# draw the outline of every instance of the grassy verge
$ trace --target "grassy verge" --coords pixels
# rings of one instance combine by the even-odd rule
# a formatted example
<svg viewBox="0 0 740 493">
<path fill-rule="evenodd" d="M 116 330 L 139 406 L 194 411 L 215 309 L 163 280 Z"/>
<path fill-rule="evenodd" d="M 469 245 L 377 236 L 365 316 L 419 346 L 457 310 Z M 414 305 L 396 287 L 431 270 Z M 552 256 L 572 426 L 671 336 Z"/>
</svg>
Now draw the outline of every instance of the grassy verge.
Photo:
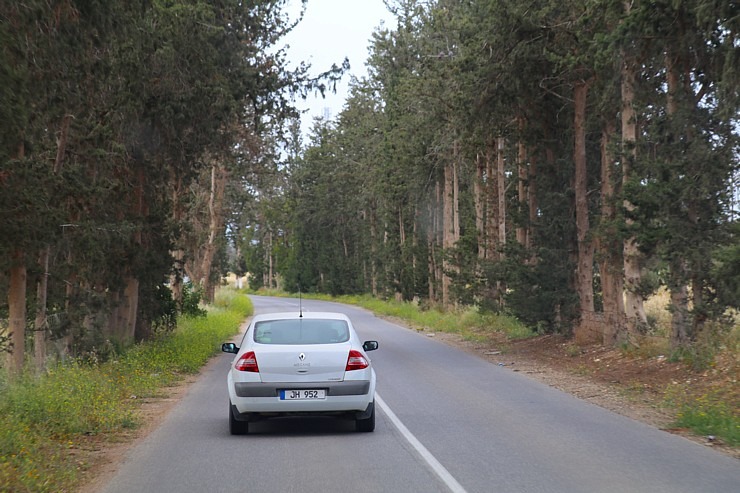
<svg viewBox="0 0 740 493">
<path fill-rule="evenodd" d="M 735 447 L 740 446 L 740 412 L 736 406 L 727 400 L 724 392 L 707 393 L 697 398 L 687 399 L 684 394 L 677 388 L 671 388 L 668 394 L 668 399 L 678 410 L 676 422 L 677 427 L 687 428 L 702 436 L 719 438 L 729 445 Z"/>
<path fill-rule="evenodd" d="M 141 398 L 162 395 L 164 387 L 175 385 L 184 375 L 195 373 L 213 356 L 220 344 L 238 332 L 240 322 L 253 311 L 249 298 L 232 290 L 222 290 L 205 317 L 180 319 L 177 330 L 156 340 L 135 346 L 118 357 L 101 364 L 77 361 L 56 365 L 41 376 L 29 371 L 22 377 L 9 381 L 4 375 L 0 375 L 0 470 L 0 492 L 57 492 L 74 490 L 80 471 L 86 467 L 78 453 L 92 434 L 114 437 L 118 433 L 138 426 L 137 411 Z"/>
<path fill-rule="evenodd" d="M 740 314 L 731 310 L 725 314 L 733 322 L 730 327 L 723 327 L 708 325 L 691 346 L 677 350 L 671 350 L 668 338 L 670 331 L 670 296 L 666 289 L 661 289 L 646 302 L 645 306 L 652 333 L 643 340 L 637 354 L 647 358 L 668 354 L 668 361 L 681 363 L 694 372 L 696 381 L 709 380 L 712 384 L 701 385 L 674 382 L 668 385 L 665 391 L 665 404 L 675 412 L 676 419 L 672 426 L 688 429 L 699 436 L 713 436 L 734 447 L 740 446 L 740 393 L 737 383 L 740 348 Z"/>
<path fill-rule="evenodd" d="M 723 334 L 716 334 L 709 341 L 700 339 L 696 341 L 691 358 L 684 358 L 684 363 L 696 369 L 697 379 L 710 379 L 708 385 L 698 393 L 691 383 L 672 384 L 666 392 L 666 402 L 676 410 L 676 421 L 675 426 L 689 429 L 702 436 L 713 436 L 734 447 L 740 447 L 740 388 L 737 383 L 737 379 L 740 374 L 740 324 L 736 323 L 732 330 Z"/>
<path fill-rule="evenodd" d="M 335 297 L 319 294 L 303 294 L 305 298 L 333 301 L 360 306 L 381 315 L 398 318 L 417 329 L 458 334 L 466 340 L 481 342 L 487 341 L 494 335 L 504 334 L 508 339 L 522 339 L 536 335 L 533 331 L 513 317 L 506 315 L 480 312 L 476 307 L 467 307 L 443 310 L 439 307 L 432 307 L 426 308 L 411 302 L 400 302 L 392 300 L 383 300 L 367 295 L 348 295 Z M 255 294 L 274 296 L 286 296 L 297 297 L 297 294 L 292 294 L 276 291 L 261 290 Z"/>
</svg>

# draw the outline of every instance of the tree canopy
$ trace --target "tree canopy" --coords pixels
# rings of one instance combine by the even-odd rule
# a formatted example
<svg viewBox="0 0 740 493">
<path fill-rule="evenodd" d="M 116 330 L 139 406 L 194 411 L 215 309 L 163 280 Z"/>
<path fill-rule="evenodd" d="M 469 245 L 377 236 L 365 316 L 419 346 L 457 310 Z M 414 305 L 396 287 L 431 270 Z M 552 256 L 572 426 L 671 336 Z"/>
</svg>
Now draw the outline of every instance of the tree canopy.
<svg viewBox="0 0 740 493">
<path fill-rule="evenodd" d="M 27 335 L 33 334 L 36 347 L 51 339 L 75 355 L 129 343 L 170 326 L 175 309 L 184 307 L 182 281 L 188 276 L 209 295 L 210 281 L 225 269 L 227 206 L 244 194 L 245 179 L 262 165 L 271 145 L 285 136 L 287 123 L 299 115 L 290 101 L 313 90 L 324 90 L 347 68 L 336 66 L 318 76 L 311 76 L 305 63 L 291 70 L 279 42 L 296 24 L 283 10 L 287 0 L 258 1 L 144 0 L 125 2 L 31 0 L 27 2 L 3 2 L 0 14 L 0 240 L 0 326 L 11 338 L 12 366 L 21 366 Z"/>
<path fill-rule="evenodd" d="M 558 331 L 611 344 L 627 342 L 648 328 L 641 301 L 661 286 L 670 290 L 673 346 L 689 345 L 703 330 L 715 330 L 726 307 L 737 306 L 738 214 L 739 5 L 720 1 L 522 1 L 387 0 L 396 26 L 377 28 L 371 41 L 367 76 L 353 81 L 345 107 L 335 120 L 317 120 L 309 136 L 301 135 L 291 98 L 329 90 L 347 67 L 347 61 L 313 77 L 305 63 L 291 69 L 279 42 L 295 23 L 283 11 L 286 1 L 139 0 L 131 2 L 29 0 L 3 3 L 0 12 L 0 296 L 0 322 L 17 368 L 28 342 L 43 356 L 48 339 L 78 355 L 152 336 L 188 305 L 188 278 L 207 299 L 226 270 L 249 275 L 252 285 L 336 294 L 365 293 L 450 307 L 461 304 L 509 313 L 542 331 Z"/>
<path fill-rule="evenodd" d="M 662 285 L 671 292 L 673 345 L 685 345 L 732 304 L 726 290 L 734 290 L 738 163 L 738 8 L 733 4 L 700 0 L 684 2 L 595 0 L 574 2 L 399 0 L 386 3 L 396 17 L 396 27 L 377 29 L 371 43 L 367 77 L 354 83 L 342 113 L 333 121 L 318 122 L 311 139 L 285 170 L 288 185 L 283 196 L 290 204 L 282 229 L 281 252 L 289 252 L 272 274 L 290 288 L 335 293 L 371 292 L 379 296 L 427 300 L 448 305 L 473 303 L 485 309 L 504 310 L 545 331 L 575 332 L 577 336 L 617 344 L 647 329 L 641 301 Z M 260 238 L 250 238 L 254 248 L 262 248 L 261 260 L 277 258 Z"/>
</svg>

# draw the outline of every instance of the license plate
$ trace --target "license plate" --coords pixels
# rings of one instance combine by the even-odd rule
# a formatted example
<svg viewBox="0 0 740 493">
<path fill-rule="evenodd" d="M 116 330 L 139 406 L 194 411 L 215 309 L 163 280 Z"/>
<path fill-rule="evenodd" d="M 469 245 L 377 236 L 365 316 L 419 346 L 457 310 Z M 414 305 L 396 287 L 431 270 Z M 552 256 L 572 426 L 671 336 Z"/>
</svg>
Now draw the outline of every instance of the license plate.
<svg viewBox="0 0 740 493">
<path fill-rule="evenodd" d="M 280 400 L 304 400 L 325 399 L 325 390 L 323 389 L 314 390 L 308 389 L 299 389 L 295 390 L 290 389 L 286 390 L 280 390 Z"/>
</svg>

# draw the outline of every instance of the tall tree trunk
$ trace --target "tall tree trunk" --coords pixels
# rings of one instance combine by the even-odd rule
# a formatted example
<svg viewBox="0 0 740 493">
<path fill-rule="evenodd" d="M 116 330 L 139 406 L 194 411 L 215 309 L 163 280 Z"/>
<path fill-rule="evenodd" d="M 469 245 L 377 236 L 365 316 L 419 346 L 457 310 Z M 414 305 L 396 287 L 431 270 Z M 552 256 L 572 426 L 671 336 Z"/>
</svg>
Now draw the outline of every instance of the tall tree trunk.
<svg viewBox="0 0 740 493">
<path fill-rule="evenodd" d="M 704 295 L 703 284 L 699 278 L 699 277 L 692 269 L 691 284 L 691 300 L 693 308 L 692 327 L 692 337 L 695 338 L 704 330 L 707 319 L 707 315 L 705 311 L 704 302 L 705 302 Z"/>
<path fill-rule="evenodd" d="M 47 301 L 49 270 L 49 261 L 51 254 L 51 246 L 47 245 L 42 250 L 39 256 L 39 265 L 41 272 L 37 285 L 36 314 L 34 324 L 34 363 L 37 370 L 43 369 L 46 357 L 46 340 L 47 332 L 46 328 L 47 312 Z M 57 151 L 52 171 L 55 175 L 59 173 L 62 167 L 67 144 L 69 127 L 73 116 L 67 113 L 62 120 L 60 132 L 57 142 Z"/>
<path fill-rule="evenodd" d="M 627 337 L 625 322 L 623 290 L 623 261 L 620 248 L 616 248 L 617 245 L 615 239 L 619 237 L 616 225 L 617 213 L 615 199 L 615 160 L 610 148 L 611 137 L 616 134 L 616 121 L 608 120 L 602 130 L 601 145 L 601 223 L 600 234 L 597 240 L 596 247 L 598 253 L 603 303 L 604 321 L 603 343 L 608 346 L 614 346 L 624 341 Z"/>
<path fill-rule="evenodd" d="M 529 161 L 529 167 L 528 188 L 527 186 L 528 196 L 527 200 L 529 208 L 528 215 L 528 225 L 527 240 L 525 246 L 528 250 L 531 249 L 534 243 L 535 231 L 535 227 L 537 223 L 538 210 L 537 193 L 537 163 L 533 156 L 530 156 Z"/>
<path fill-rule="evenodd" d="M 412 282 L 413 295 L 415 298 L 418 285 L 419 271 L 418 273 L 419 264 L 418 254 L 419 250 L 419 223 L 421 215 L 419 208 L 415 205 L 414 210 L 414 219 L 412 227 L 412 256 L 411 260 L 413 281 Z"/>
<path fill-rule="evenodd" d="M 399 244 L 401 248 L 401 251 L 403 251 L 406 243 L 406 236 L 404 220 L 403 215 L 403 211 L 401 206 L 399 206 L 398 213 L 399 237 Z"/>
<path fill-rule="evenodd" d="M 686 260 L 678 258 L 670 262 L 671 276 L 670 274 L 669 286 L 671 305 L 671 322 L 670 343 L 671 349 L 677 349 L 689 345 L 692 339 L 690 329 L 690 318 L 688 304 L 689 297 L 686 280 Z"/>
<path fill-rule="evenodd" d="M 486 181 L 484 189 L 486 196 L 486 214 L 485 239 L 485 258 L 489 260 L 493 260 L 497 258 L 497 254 L 496 243 L 498 227 L 498 209 L 497 190 L 494 185 L 497 183 L 497 176 L 495 170 L 495 143 L 492 141 L 486 145 L 485 159 L 486 173 Z"/>
<path fill-rule="evenodd" d="M 173 264 L 173 271 L 170 277 L 170 287 L 173 299 L 178 307 L 178 311 L 181 310 L 183 299 L 183 278 L 185 267 L 185 251 L 179 243 L 183 240 L 178 239 L 175 248 L 172 252 Z M 182 178 L 178 176 L 174 169 L 171 173 L 172 193 L 172 212 L 174 224 L 181 224 L 183 217 L 183 205 L 180 197 L 182 192 Z"/>
<path fill-rule="evenodd" d="M 26 292 L 27 282 L 27 270 L 25 262 L 25 251 L 18 249 L 11 253 L 11 265 L 9 275 L 8 299 L 9 321 L 8 329 L 11 345 L 7 367 L 11 374 L 20 374 L 24 364 L 27 296 Z M 25 146 L 22 142 L 18 147 L 17 158 L 22 160 L 25 156 Z"/>
<path fill-rule="evenodd" d="M 692 337 L 690 326 L 689 307 L 689 295 L 687 285 L 688 278 L 687 273 L 687 262 L 683 259 L 675 259 L 670 262 L 669 285 L 671 304 L 671 327 L 670 346 L 675 348 L 687 345 Z M 677 95 L 680 90 L 680 81 L 678 61 L 670 47 L 666 56 L 666 77 L 667 93 L 666 109 L 669 120 L 675 115 L 678 109 Z"/>
<path fill-rule="evenodd" d="M 130 267 L 126 267 L 123 273 L 123 287 L 117 292 L 108 293 L 109 304 L 114 307 L 108 318 L 106 329 L 106 334 L 109 339 L 117 341 L 124 347 L 129 345 L 135 340 L 138 316 L 139 290 L 140 281 Z M 136 220 L 140 222 L 146 216 L 144 191 L 145 183 L 144 170 L 142 166 L 137 166 L 136 171 L 134 192 L 131 207 Z M 142 232 L 140 228 L 134 231 L 132 240 L 134 244 L 140 247 L 142 243 Z M 145 335 L 147 330 L 142 331 Z"/>
<path fill-rule="evenodd" d="M 369 212 L 370 230 L 371 266 L 371 291 L 374 297 L 378 297 L 378 235 L 378 230 L 376 212 L 376 207 L 371 207 Z"/>
<path fill-rule="evenodd" d="M 459 183 L 459 170 L 462 168 L 459 144 L 457 140 L 454 145 L 453 168 L 452 170 L 453 176 L 453 244 L 455 244 L 460 240 L 460 236 L 459 190 L 460 192 Z"/>
<path fill-rule="evenodd" d="M 136 329 L 138 311 L 139 291 L 139 280 L 131 275 L 128 275 L 125 280 L 125 284 L 121 299 L 121 302 L 118 310 L 119 314 L 120 324 L 118 328 L 118 340 L 124 347 L 130 345 L 134 340 Z"/>
<path fill-rule="evenodd" d="M 435 187 L 435 195 L 436 199 L 435 206 L 435 227 L 434 231 L 435 235 L 436 255 L 434 256 L 435 266 L 435 289 L 437 298 L 441 303 L 442 293 L 442 286 L 444 275 L 444 253 L 443 249 L 444 235 L 444 184 L 437 180 Z"/>
<path fill-rule="evenodd" d="M 11 346 L 8 358 L 8 368 L 10 373 L 15 375 L 20 374 L 24 366 L 25 346 L 26 312 L 26 305 L 27 271 L 25 263 L 25 254 L 21 249 L 12 253 L 9 281 L 8 299 L 9 313 L 9 324 L 8 328 Z"/>
<path fill-rule="evenodd" d="M 443 220 L 443 252 L 444 258 L 443 262 L 442 285 L 442 302 L 444 306 L 449 306 L 451 297 L 451 279 L 448 273 L 452 268 L 452 264 L 448 260 L 450 251 L 454 247 L 455 239 L 455 230 L 454 213 L 455 209 L 454 200 L 455 195 L 454 188 L 454 184 L 455 164 L 453 160 L 448 160 L 444 167 Z"/>
<path fill-rule="evenodd" d="M 519 217 L 519 224 L 516 229 L 516 238 L 518 243 L 522 246 L 526 248 L 528 241 L 528 227 L 524 224 L 525 218 L 529 216 L 523 212 L 527 210 L 528 190 L 528 181 L 529 175 L 527 163 L 527 151 L 523 136 L 525 123 L 523 118 L 519 116 L 518 121 L 519 138 L 517 146 L 517 162 L 518 178 L 517 182 Z"/>
<path fill-rule="evenodd" d="M 398 220 L 398 233 L 399 245 L 396 254 L 399 258 L 403 259 L 404 255 L 404 250 L 406 239 L 405 228 L 404 228 L 402 212 L 402 205 L 399 203 L 397 212 Z M 403 261 L 393 269 L 393 284 L 395 288 L 394 297 L 399 302 L 403 300 L 403 285 L 402 281 Z"/>
<path fill-rule="evenodd" d="M 497 233 L 498 231 L 497 240 L 498 246 L 502 252 L 506 242 L 506 205 L 505 182 L 505 139 L 500 136 L 497 140 L 496 178 L 497 192 Z M 503 253 L 499 253 L 499 258 L 503 258 Z"/>
<path fill-rule="evenodd" d="M 496 244 L 498 251 L 497 259 L 504 260 L 504 250 L 506 243 L 506 236 L 507 232 L 506 227 L 506 194 L 505 171 L 505 138 L 499 137 L 496 144 L 496 187 L 497 205 L 496 209 L 497 239 Z M 506 291 L 506 287 L 503 282 L 499 280 L 496 284 L 496 295 L 497 305 L 502 309 L 504 305 L 504 294 Z"/>
<path fill-rule="evenodd" d="M 268 273 L 267 286 L 270 290 L 274 288 L 274 281 L 275 277 L 274 273 L 273 254 L 273 236 L 272 231 L 268 231 L 268 246 L 267 250 L 268 260 Z"/>
<path fill-rule="evenodd" d="M 48 278 L 49 276 L 49 262 L 51 247 L 47 245 L 42 251 L 39 260 L 39 264 L 41 272 L 37 285 L 36 315 L 34 323 L 34 365 L 37 370 L 43 370 L 46 358 L 47 308 Z"/>
<path fill-rule="evenodd" d="M 435 289 L 436 281 L 436 245 L 435 236 L 436 212 L 438 208 L 430 201 L 428 207 L 429 221 L 430 225 L 427 230 L 428 257 L 427 261 L 428 283 L 428 295 L 430 302 L 437 302 Z M 435 188 L 438 188 L 439 184 L 435 184 Z"/>
<path fill-rule="evenodd" d="M 587 323 L 594 311 L 593 270 L 594 246 L 589 234 L 590 226 L 589 221 L 587 165 L 586 148 L 586 107 L 588 91 L 588 83 L 583 81 L 576 84 L 574 90 L 574 100 L 575 112 L 574 117 L 575 147 L 574 152 L 575 174 L 575 205 L 578 257 L 577 258 L 577 273 L 576 290 L 578 294 L 581 319 L 576 329 L 576 338 L 583 340 L 591 339 L 591 335 L 587 333 L 591 328 Z"/>
<path fill-rule="evenodd" d="M 72 309 L 71 305 L 74 298 L 80 288 L 80 283 L 76 271 L 71 271 L 68 278 L 64 280 L 65 288 L 65 292 L 64 305 L 66 314 L 70 314 Z M 73 331 L 68 329 L 62 339 L 60 353 L 63 360 L 72 353 L 72 350 L 74 342 L 74 335 Z M 74 254 L 72 250 L 67 250 L 65 257 L 66 266 L 70 266 L 74 265 Z"/>
<path fill-rule="evenodd" d="M 622 176 L 623 184 L 627 184 L 632 177 L 634 164 L 637 156 L 637 120 L 634 106 L 636 74 L 636 64 L 632 58 L 623 53 L 621 67 L 621 115 L 622 137 Z M 628 332 L 635 335 L 647 326 L 647 319 L 640 287 L 642 277 L 641 254 L 635 236 L 630 236 L 624 239 L 623 250 L 625 301 L 624 303 Z M 623 207 L 628 213 L 634 210 L 634 205 L 626 198 L 623 202 Z M 632 2 L 628 0 L 624 2 L 625 14 L 629 14 Z M 628 218 L 624 221 L 628 227 L 634 222 Z"/>
<path fill-rule="evenodd" d="M 505 224 L 505 207 L 504 138 L 491 138 L 486 142 L 485 155 L 485 173 L 486 179 L 483 189 L 486 197 L 485 204 L 485 229 L 484 233 L 485 249 L 485 258 L 490 262 L 501 260 L 506 231 Z M 487 297 L 501 308 L 503 300 L 503 288 L 500 279 L 489 279 Z"/>
<path fill-rule="evenodd" d="M 479 153 L 476 157 L 476 177 L 474 183 L 474 193 L 475 219 L 477 238 L 477 256 L 479 260 L 485 259 L 485 205 L 484 182 L 485 165 Z"/>
<path fill-rule="evenodd" d="M 211 185 L 208 205 L 209 217 L 209 233 L 208 240 L 204 248 L 204 252 L 201 264 L 200 273 L 201 277 L 198 281 L 203 290 L 204 295 L 208 301 L 212 302 L 211 275 L 212 266 L 217 246 L 216 242 L 222 232 L 223 218 L 223 205 L 227 175 L 226 168 L 215 161 L 211 168 Z"/>
</svg>

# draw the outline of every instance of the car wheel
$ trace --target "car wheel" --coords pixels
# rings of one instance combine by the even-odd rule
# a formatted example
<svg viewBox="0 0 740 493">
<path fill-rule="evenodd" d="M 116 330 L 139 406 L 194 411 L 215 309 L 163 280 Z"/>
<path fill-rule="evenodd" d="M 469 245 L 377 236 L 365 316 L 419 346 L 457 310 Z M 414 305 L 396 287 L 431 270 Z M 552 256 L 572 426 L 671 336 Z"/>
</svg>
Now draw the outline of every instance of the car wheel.
<svg viewBox="0 0 740 493">
<path fill-rule="evenodd" d="M 243 435 L 248 434 L 249 423 L 246 421 L 239 421 L 235 419 L 233 410 L 231 402 L 229 402 L 229 430 L 231 435 Z"/>
<path fill-rule="evenodd" d="M 375 428 L 375 407 L 373 401 L 371 413 L 369 417 L 365 419 L 358 419 L 355 421 L 356 425 L 356 431 L 361 432 L 373 432 Z"/>
</svg>

